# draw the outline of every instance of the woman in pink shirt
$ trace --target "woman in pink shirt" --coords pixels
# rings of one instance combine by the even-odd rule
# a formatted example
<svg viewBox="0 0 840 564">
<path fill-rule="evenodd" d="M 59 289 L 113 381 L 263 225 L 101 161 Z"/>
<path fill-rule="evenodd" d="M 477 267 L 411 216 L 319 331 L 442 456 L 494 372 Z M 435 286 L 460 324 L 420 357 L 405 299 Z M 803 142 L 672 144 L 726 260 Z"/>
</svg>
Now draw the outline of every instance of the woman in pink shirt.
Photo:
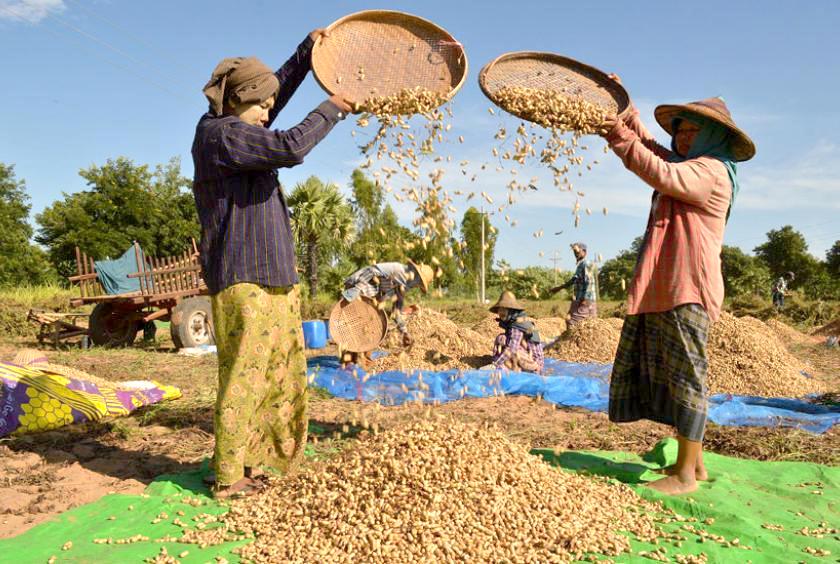
<svg viewBox="0 0 840 564">
<path fill-rule="evenodd" d="M 679 450 L 676 464 L 666 469 L 668 476 L 651 483 L 650 487 L 667 494 L 689 493 L 697 488 L 696 481 L 708 478 L 701 454 L 707 411 L 707 343 L 709 327 L 719 316 L 724 295 L 720 258 L 725 226 L 738 190 L 736 162 L 751 159 L 756 149 L 748 136 L 736 126 L 722 98 L 714 98 L 682 105 L 665 105 L 655 108 L 655 119 L 672 137 L 670 150 L 658 144 L 640 120 L 638 111 L 631 105 L 625 113 L 607 124 L 606 140 L 628 169 L 653 188 L 652 204 L 644 240 L 628 292 L 628 310 L 611 377 L 609 416 L 614 423 L 649 419 L 676 427 Z"/>
</svg>

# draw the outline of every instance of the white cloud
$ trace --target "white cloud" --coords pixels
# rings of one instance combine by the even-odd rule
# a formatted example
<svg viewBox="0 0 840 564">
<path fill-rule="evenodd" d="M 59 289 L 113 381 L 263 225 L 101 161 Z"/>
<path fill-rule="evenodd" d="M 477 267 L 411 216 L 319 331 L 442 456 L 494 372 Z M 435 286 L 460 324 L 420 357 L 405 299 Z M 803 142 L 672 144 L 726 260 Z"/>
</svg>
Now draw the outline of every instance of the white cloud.
<svg viewBox="0 0 840 564">
<path fill-rule="evenodd" d="M 752 166 L 748 163 L 744 164 L 739 172 L 741 188 L 737 206 L 757 210 L 781 210 L 793 208 L 821 210 L 830 209 L 840 209 L 840 145 L 822 140 L 802 154 L 770 165 Z"/>
<path fill-rule="evenodd" d="M 25 21 L 31 23 L 37 23 L 51 14 L 63 12 L 66 8 L 63 0 L 0 0 L 0 20 L 4 19 L 12 21 Z"/>
</svg>

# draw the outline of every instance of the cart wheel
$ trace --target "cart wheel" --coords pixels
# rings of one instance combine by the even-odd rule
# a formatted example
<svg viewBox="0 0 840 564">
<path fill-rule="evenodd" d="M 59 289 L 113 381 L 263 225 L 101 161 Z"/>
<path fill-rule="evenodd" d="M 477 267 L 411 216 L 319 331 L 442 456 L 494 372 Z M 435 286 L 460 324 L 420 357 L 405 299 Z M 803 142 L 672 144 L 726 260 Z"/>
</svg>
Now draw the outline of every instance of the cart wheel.
<svg viewBox="0 0 840 564">
<path fill-rule="evenodd" d="M 95 306 L 89 318 L 90 337 L 95 345 L 110 347 L 122 347 L 131 345 L 135 339 L 139 328 L 137 321 L 129 318 L 128 312 L 117 310 L 111 303 L 100 303 Z"/>
<path fill-rule="evenodd" d="M 173 309 L 170 322 L 171 338 L 176 348 L 195 347 L 215 344 L 210 328 L 212 321 L 212 306 L 209 297 L 195 297 L 183 300 Z"/>
</svg>

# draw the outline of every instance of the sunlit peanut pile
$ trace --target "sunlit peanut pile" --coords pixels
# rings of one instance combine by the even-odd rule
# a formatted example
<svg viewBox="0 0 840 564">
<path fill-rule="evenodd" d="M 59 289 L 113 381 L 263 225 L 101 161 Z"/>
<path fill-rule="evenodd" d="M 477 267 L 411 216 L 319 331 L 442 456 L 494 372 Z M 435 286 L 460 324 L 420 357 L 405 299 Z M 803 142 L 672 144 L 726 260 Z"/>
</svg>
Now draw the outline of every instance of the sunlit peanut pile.
<svg viewBox="0 0 840 564">
<path fill-rule="evenodd" d="M 552 172 L 555 186 L 561 190 L 572 192 L 575 186 L 569 179 L 569 172 L 575 171 L 582 177 L 584 165 L 588 171 L 599 162 L 593 159 L 588 163 L 578 154 L 578 150 L 585 150 L 589 147 L 579 142 L 583 135 L 602 133 L 604 120 L 614 112 L 578 97 L 567 96 L 557 91 L 513 86 L 500 88 L 493 96 L 493 101 L 502 108 L 548 130 L 548 137 L 521 123 L 517 129 L 515 135 L 509 135 L 505 127 L 501 127 L 495 137 L 501 145 L 492 149 L 494 157 L 524 166 L 534 159 Z M 516 200 L 516 191 L 537 190 L 538 176 L 526 182 L 517 179 L 518 170 L 511 167 L 509 171 L 514 178 L 508 185 L 508 204 L 512 205 Z M 579 198 L 585 196 L 584 192 L 578 191 L 572 212 L 575 219 L 575 226 L 579 226 L 581 210 L 591 215 L 591 209 L 582 207 Z M 512 148 L 507 146 L 508 138 L 513 138 Z M 500 165 L 496 170 L 500 172 L 506 168 Z"/>
<path fill-rule="evenodd" d="M 492 353 L 493 340 L 471 330 L 459 327 L 444 314 L 435 310 L 424 308 L 408 317 L 407 328 L 414 341 L 412 346 L 406 350 L 401 343 L 401 334 L 397 331 L 390 332 L 383 347 L 391 353 L 387 356 L 373 361 L 368 368 L 368 372 L 380 372 L 388 370 L 441 370 L 460 369 L 464 370 L 477 368 L 489 361 L 488 355 Z"/>
<path fill-rule="evenodd" d="M 788 343 L 801 343 L 812 342 L 812 339 L 808 336 L 783 322 L 776 319 L 770 319 L 764 322 L 766 325 L 772 329 L 780 341 Z"/>
<path fill-rule="evenodd" d="M 571 562 L 592 553 L 616 555 L 629 551 L 629 538 L 618 531 L 626 531 L 647 542 L 662 535 L 651 516 L 659 508 L 641 499 L 628 486 L 557 470 L 528 453 L 525 447 L 514 444 L 501 432 L 434 416 L 367 437 L 329 461 L 321 462 L 299 474 L 272 482 L 268 489 L 245 500 L 233 502 L 220 530 L 188 532 L 184 540 L 207 545 L 235 538 L 255 538 L 254 542 L 237 549 L 245 562 L 267 562 Z"/>
<path fill-rule="evenodd" d="M 546 128 L 581 134 L 604 134 L 603 127 L 605 119 L 610 115 L 610 111 L 600 106 L 587 101 L 581 97 L 571 96 L 551 89 L 539 89 L 517 86 L 506 86 L 493 93 L 493 101 L 505 110 Z"/>
<path fill-rule="evenodd" d="M 739 318 L 723 311 L 719 320 L 712 326 L 708 345 L 709 367 L 709 388 L 712 393 L 727 393 L 768 397 L 799 397 L 807 394 L 825 391 L 825 385 L 818 380 L 802 375 L 801 370 L 812 370 L 788 352 L 771 327 L 759 320 L 748 316 Z"/>
<path fill-rule="evenodd" d="M 609 363 L 613 362 L 620 338 L 623 321 L 617 318 L 592 318 L 572 325 L 557 343 L 546 352 L 547 356 L 570 362 L 590 362 Z"/>
<path fill-rule="evenodd" d="M 718 321 L 712 325 L 707 348 L 709 364 L 707 385 L 711 394 L 724 393 L 765 397 L 800 397 L 807 394 L 825 391 L 825 384 L 818 380 L 805 376 L 800 371 L 811 369 L 789 353 L 777 336 L 778 329 L 752 317 L 737 318 L 724 311 Z M 573 362 L 594 362 L 609 363 L 613 362 L 621 333 L 622 320 L 615 318 L 586 320 L 571 327 L 556 344 L 545 353 L 557 359 Z"/>
</svg>

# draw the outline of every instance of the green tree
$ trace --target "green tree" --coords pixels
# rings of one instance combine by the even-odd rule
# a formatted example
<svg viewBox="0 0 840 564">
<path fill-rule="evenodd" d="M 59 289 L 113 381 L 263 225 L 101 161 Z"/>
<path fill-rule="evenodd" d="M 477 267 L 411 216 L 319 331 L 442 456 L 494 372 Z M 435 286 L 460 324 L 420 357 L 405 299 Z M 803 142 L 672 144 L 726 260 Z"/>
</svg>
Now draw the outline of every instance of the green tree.
<svg viewBox="0 0 840 564">
<path fill-rule="evenodd" d="M 36 217 L 40 228 L 35 240 L 47 247 L 50 260 L 62 276 L 75 274 L 75 247 L 77 246 L 90 256 L 100 259 L 119 256 L 136 240 L 148 255 L 163 256 L 181 253 L 190 247 L 192 238 L 199 238 L 200 232 L 193 196 L 189 191 L 190 180 L 181 175 L 179 159 L 175 158 L 151 171 L 147 165 L 135 165 L 130 159 L 120 157 L 114 160 L 109 159 L 104 166 L 92 166 L 79 172 L 90 189 L 72 194 L 63 194 L 63 199 L 53 204 Z"/>
<path fill-rule="evenodd" d="M 795 272 L 796 278 L 791 285 L 793 289 L 807 286 L 812 277 L 817 275 L 820 269 L 820 264 L 818 260 L 808 253 L 808 246 L 803 235 L 788 225 L 776 230 L 772 230 L 767 233 L 767 242 L 754 248 L 754 253 L 768 268 L 772 276 L 776 277 L 788 271 Z"/>
<path fill-rule="evenodd" d="M 314 175 L 302 183 L 298 183 L 288 199 L 288 203 L 292 210 L 292 224 L 298 245 L 306 265 L 311 299 L 317 297 L 319 276 L 319 263 L 335 259 L 353 238 L 353 209 L 341 194 L 336 184 L 325 184 Z"/>
<path fill-rule="evenodd" d="M 838 283 L 840 283 L 840 239 L 833 244 L 833 246 L 826 252 L 826 269 L 830 275 L 838 279 Z"/>
<path fill-rule="evenodd" d="M 13 166 L 0 163 L 0 260 L 2 264 L 0 271 L 0 286 L 30 284 L 41 284 L 55 281 L 56 276 L 42 249 L 30 243 L 33 231 L 28 221 L 30 210 L 29 198 L 25 191 L 25 182 L 16 178 Z"/>
<path fill-rule="evenodd" d="M 633 277 L 637 260 L 643 241 L 643 237 L 636 237 L 632 243 L 630 249 L 620 251 L 617 256 L 604 262 L 598 273 L 598 286 L 601 296 L 616 299 L 623 299 L 626 294 L 626 289 Z"/>
<path fill-rule="evenodd" d="M 477 295 L 480 290 L 481 252 L 481 238 L 482 220 L 484 223 L 484 236 L 485 248 L 484 253 L 485 269 L 490 270 L 493 264 L 498 232 L 490 223 L 489 218 L 474 207 L 470 207 L 465 212 L 462 219 L 460 228 L 461 234 L 461 259 L 463 263 L 462 269 Z"/>
<path fill-rule="evenodd" d="M 764 262 L 745 253 L 737 247 L 724 245 L 721 254 L 722 272 L 724 284 L 725 295 L 729 297 L 737 297 L 747 295 L 767 295 L 771 285 L 771 275 Z"/>
<path fill-rule="evenodd" d="M 361 170 L 355 169 L 351 177 L 351 187 L 353 195 L 352 205 L 356 215 L 357 236 L 350 248 L 350 255 L 357 268 L 376 262 L 404 262 L 406 258 L 406 244 L 417 239 L 409 229 L 400 225 L 396 214 L 391 206 L 385 203 L 385 194 L 381 186 L 370 180 Z"/>
</svg>

